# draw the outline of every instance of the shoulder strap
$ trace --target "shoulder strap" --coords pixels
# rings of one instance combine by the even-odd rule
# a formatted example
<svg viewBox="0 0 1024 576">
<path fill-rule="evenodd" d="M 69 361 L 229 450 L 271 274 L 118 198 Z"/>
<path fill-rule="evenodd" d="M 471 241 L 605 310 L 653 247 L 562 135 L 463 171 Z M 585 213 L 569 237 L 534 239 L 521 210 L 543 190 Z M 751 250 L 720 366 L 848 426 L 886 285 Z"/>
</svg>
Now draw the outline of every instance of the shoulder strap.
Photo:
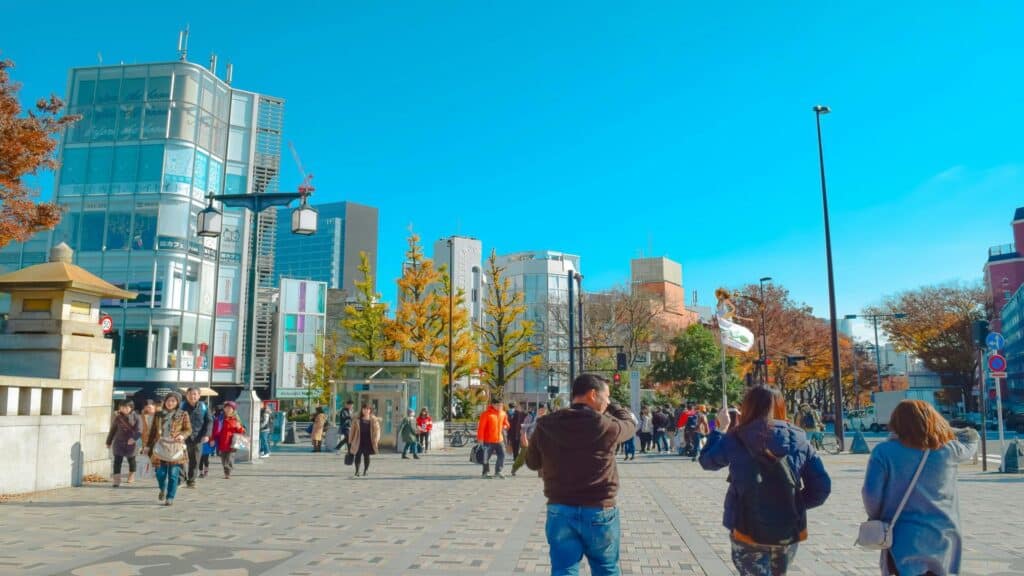
<svg viewBox="0 0 1024 576">
<path fill-rule="evenodd" d="M 908 500 L 910 495 L 915 487 L 931 449 L 926 449 L 911 481 L 890 523 L 890 527 L 895 525 L 905 506 Z"/>
</svg>

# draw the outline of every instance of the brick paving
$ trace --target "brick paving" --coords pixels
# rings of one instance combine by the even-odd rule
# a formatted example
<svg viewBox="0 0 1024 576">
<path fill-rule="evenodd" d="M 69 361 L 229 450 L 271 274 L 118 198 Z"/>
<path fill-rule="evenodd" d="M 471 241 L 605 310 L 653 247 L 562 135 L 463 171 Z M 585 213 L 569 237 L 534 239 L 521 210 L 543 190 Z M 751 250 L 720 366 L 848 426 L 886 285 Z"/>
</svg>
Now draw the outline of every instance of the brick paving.
<svg viewBox="0 0 1024 576">
<path fill-rule="evenodd" d="M 49 492 L 0 504 L 0 575 L 60 574 L 90 576 L 206 574 L 229 576 L 252 574 L 283 575 L 345 574 L 446 576 L 463 574 L 532 575 L 549 573 L 544 527 L 544 502 L 538 477 L 528 471 L 504 480 L 482 480 L 463 449 L 425 454 L 421 460 L 402 460 L 396 453 L 374 457 L 369 478 L 355 478 L 337 455 L 283 451 L 254 465 L 239 465 L 230 481 L 215 476 L 200 481 L 198 490 L 180 489 L 173 508 L 158 506 L 155 480 L 147 479 L 116 490 L 102 484 Z M 622 573 L 641 575 L 733 575 L 727 536 L 720 524 L 726 473 L 703 473 L 696 464 L 675 456 L 639 455 L 635 461 L 619 464 L 622 486 L 619 501 L 622 514 Z M 965 530 L 965 574 L 1002 576 L 1024 574 L 1024 551 L 1019 540 L 1024 531 L 1024 475 L 981 474 L 979 466 L 963 466 L 960 478 L 961 511 Z M 794 576 L 877 575 L 877 555 L 852 546 L 862 514 L 859 493 L 866 455 L 824 456 L 835 487 L 828 504 L 810 513 L 810 540 L 800 546 Z"/>
</svg>

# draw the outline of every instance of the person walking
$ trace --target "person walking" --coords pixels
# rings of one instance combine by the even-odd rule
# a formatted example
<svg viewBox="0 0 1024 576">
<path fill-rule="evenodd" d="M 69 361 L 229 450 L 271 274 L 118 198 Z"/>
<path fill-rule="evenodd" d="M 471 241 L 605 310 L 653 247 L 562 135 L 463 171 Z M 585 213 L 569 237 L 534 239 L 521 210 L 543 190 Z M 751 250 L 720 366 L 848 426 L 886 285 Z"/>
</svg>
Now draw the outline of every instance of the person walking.
<svg viewBox="0 0 1024 576">
<path fill-rule="evenodd" d="M 667 442 L 665 435 L 669 417 L 661 407 L 656 407 L 652 417 L 653 439 L 656 450 L 659 454 L 668 450 Z"/>
<path fill-rule="evenodd" d="M 354 454 L 355 478 L 360 476 L 359 467 L 361 460 L 363 463 L 362 477 L 367 477 L 371 454 L 377 454 L 381 432 L 380 420 L 372 412 L 372 407 L 368 404 L 362 404 L 359 418 L 353 422 L 350 431 L 351 435 L 347 453 Z"/>
<path fill-rule="evenodd" d="M 690 403 L 680 415 L 677 426 L 683 430 L 683 449 L 680 454 L 687 455 L 691 455 L 695 454 L 694 445 L 697 423 L 697 410 L 695 404 Z"/>
<path fill-rule="evenodd" d="M 224 414 L 224 419 L 215 437 L 217 452 L 220 457 L 224 473 L 224 479 L 229 479 L 234 465 L 234 451 L 233 442 L 235 434 L 245 434 L 246 431 L 237 414 L 237 404 L 232 401 L 226 401 L 223 408 Z"/>
<path fill-rule="evenodd" d="M 688 448 L 692 451 L 692 461 L 696 462 L 703 446 L 704 441 L 710 433 L 710 426 L 707 415 L 707 406 L 701 405 L 695 408 L 695 415 L 696 423 L 693 432 L 692 446 Z"/>
<path fill-rule="evenodd" d="M 343 454 L 341 451 L 341 446 L 349 444 L 349 438 L 353 417 L 353 401 L 349 399 L 345 403 L 343 408 L 339 413 L 338 417 L 339 435 L 339 440 L 335 449 L 339 454 Z"/>
<path fill-rule="evenodd" d="M 161 406 L 161 411 L 156 414 L 146 442 L 146 451 L 153 465 L 156 469 L 155 473 L 160 490 L 158 500 L 163 501 L 167 507 L 172 505 L 180 480 L 182 467 L 188 465 L 187 440 L 192 432 L 190 415 L 181 408 L 181 396 L 176 392 L 170 392 L 165 397 Z M 162 444 L 158 449 L 158 443 Z"/>
<path fill-rule="evenodd" d="M 717 417 L 717 430 L 710 435 L 707 446 L 698 458 L 703 470 L 715 470 L 728 467 L 730 484 L 725 499 L 723 524 L 730 532 L 733 562 L 741 576 L 784 576 L 795 557 L 799 542 L 807 539 L 806 510 L 822 505 L 831 493 L 831 481 L 820 458 L 808 441 L 802 430 L 786 421 L 785 399 L 776 389 L 758 386 L 748 390 L 742 404 L 742 417 L 738 423 L 731 422 L 728 409 L 722 408 Z"/>
<path fill-rule="evenodd" d="M 507 415 L 509 423 L 508 436 L 508 442 L 511 449 L 513 461 L 518 458 L 522 445 L 521 438 L 523 425 L 529 414 L 524 410 L 519 410 L 515 402 L 509 402 Z"/>
<path fill-rule="evenodd" d="M 479 417 L 477 429 L 477 440 L 485 449 L 482 471 L 482 478 L 488 478 L 490 469 L 489 462 L 492 454 L 497 454 L 494 478 L 504 478 L 501 472 L 504 465 L 505 456 L 504 441 L 504 432 L 510 428 L 507 414 L 502 408 L 502 402 L 500 398 L 493 396 L 490 404 Z"/>
<path fill-rule="evenodd" d="M 820 414 L 810 404 L 804 403 L 799 407 L 798 422 L 800 426 L 804 431 L 811 443 L 816 449 L 821 450 L 823 442 L 821 431 L 823 427 Z"/>
<path fill-rule="evenodd" d="M 116 413 L 112 418 L 106 441 L 107 448 L 112 450 L 113 456 L 113 466 L 112 487 L 116 488 L 120 486 L 122 465 L 124 460 L 128 461 L 129 472 L 126 483 L 130 484 L 134 482 L 136 471 L 136 453 L 138 446 L 137 442 L 142 436 L 142 419 L 133 410 L 134 406 L 132 400 L 123 400 L 119 405 Z"/>
<path fill-rule="evenodd" d="M 322 406 L 318 406 L 315 411 L 315 415 L 312 422 L 311 439 L 313 448 L 312 452 L 322 452 L 322 445 L 326 426 L 327 418 Z"/>
<path fill-rule="evenodd" d="M 627 440 L 622 444 L 624 456 L 624 461 L 629 460 L 635 460 L 636 448 L 636 434 Z M 635 427 L 638 426 L 639 421 L 631 411 L 629 415 L 632 420 Z"/>
<path fill-rule="evenodd" d="M 404 444 L 401 457 L 403 459 L 408 459 L 407 453 L 411 452 L 414 459 L 420 459 L 417 453 L 421 450 L 420 439 L 420 435 L 417 430 L 419 418 L 417 418 L 413 409 L 409 409 L 407 413 L 407 417 L 402 420 L 399 429 L 399 434 Z"/>
<path fill-rule="evenodd" d="M 209 442 L 212 431 L 213 419 L 206 402 L 202 401 L 200 389 L 196 387 L 189 387 L 186 392 L 183 410 L 189 415 L 191 430 L 190 436 L 186 440 L 187 453 L 188 457 L 187 488 L 195 488 L 197 472 L 203 444 Z"/>
<path fill-rule="evenodd" d="M 973 428 L 955 429 L 928 403 L 920 400 L 902 400 L 893 411 L 887 426 L 892 436 L 874 447 L 868 462 L 862 490 L 862 498 L 869 519 L 889 522 L 892 533 L 892 547 L 881 552 L 880 567 L 882 575 L 919 576 L 942 576 L 960 574 L 963 537 L 959 516 L 957 480 L 957 465 L 972 458 L 978 447 L 979 435 Z M 893 519 L 901 505 L 902 509 L 894 524 Z"/>
<path fill-rule="evenodd" d="M 272 430 L 273 422 L 273 415 L 272 411 L 268 406 L 264 406 L 261 410 L 260 419 L 260 439 L 259 458 L 265 458 L 270 456 L 270 434 Z"/>
<path fill-rule="evenodd" d="M 432 429 L 432 421 L 428 409 L 425 407 L 421 409 L 419 416 L 415 420 L 417 436 L 419 445 L 422 450 L 426 451 L 430 449 L 430 437 Z"/>
<path fill-rule="evenodd" d="M 652 444 L 653 430 L 652 418 L 648 407 L 642 407 L 641 412 L 640 421 L 639 425 L 640 453 L 643 454 L 647 453 Z"/>
<path fill-rule="evenodd" d="M 205 478 L 209 475 L 210 457 L 217 453 L 217 443 L 215 438 L 219 435 L 219 431 L 223 425 L 225 416 L 223 409 L 223 404 L 218 404 L 213 415 L 213 422 L 211 430 L 210 440 L 202 445 L 199 465 L 198 478 Z"/>
<path fill-rule="evenodd" d="M 532 436 L 536 428 L 538 420 L 549 412 L 546 404 L 540 404 L 535 411 L 524 423 L 521 430 L 520 439 L 521 449 L 518 456 L 514 460 L 511 472 L 514 477 L 518 470 L 525 465 L 526 453 L 526 449 L 529 444 L 529 440 Z"/>
<path fill-rule="evenodd" d="M 636 435 L 636 426 L 628 410 L 611 403 L 608 381 L 594 374 L 583 373 L 574 380 L 571 389 L 572 399 L 570 407 L 553 413 L 539 420 L 527 448 L 526 464 L 531 470 L 540 470 L 544 483 L 544 493 L 547 499 L 546 531 L 552 575 L 577 575 L 580 561 L 586 556 L 593 576 L 616 576 L 620 574 L 620 518 L 615 498 L 620 487 L 615 458 L 615 447 Z"/>
</svg>

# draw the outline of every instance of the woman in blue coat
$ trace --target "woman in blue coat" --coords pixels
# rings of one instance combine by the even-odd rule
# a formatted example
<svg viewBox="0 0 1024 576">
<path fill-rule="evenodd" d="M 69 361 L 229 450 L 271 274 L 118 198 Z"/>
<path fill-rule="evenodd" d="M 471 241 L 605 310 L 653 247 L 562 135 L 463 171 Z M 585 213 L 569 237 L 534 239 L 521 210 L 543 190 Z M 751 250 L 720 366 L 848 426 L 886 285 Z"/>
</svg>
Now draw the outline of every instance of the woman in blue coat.
<svg viewBox="0 0 1024 576">
<path fill-rule="evenodd" d="M 930 450 L 921 473 L 896 524 L 892 528 L 892 548 L 881 553 L 881 575 L 886 576 L 897 573 L 901 576 L 946 576 L 960 573 L 962 537 L 959 521 L 956 475 L 958 464 L 973 458 L 980 437 L 974 429 L 954 430 L 930 404 L 919 400 L 904 400 L 894 409 L 889 422 L 891 437 L 874 448 L 868 463 L 862 493 L 862 497 L 869 519 L 891 521 L 926 451 Z"/>
<path fill-rule="evenodd" d="M 787 422 L 785 402 L 781 394 L 773 389 L 759 386 L 748 390 L 741 407 L 739 422 L 732 422 L 728 410 L 723 407 L 716 420 L 716 430 L 711 433 L 698 461 L 705 470 L 717 470 L 728 466 L 730 484 L 726 495 L 723 523 L 730 533 L 733 561 L 741 576 L 783 576 L 796 555 L 798 543 L 807 537 L 806 510 L 823 504 L 831 493 L 831 481 L 820 458 L 809 443 L 803 430 Z M 770 533 L 774 542 L 766 542 Z"/>
</svg>

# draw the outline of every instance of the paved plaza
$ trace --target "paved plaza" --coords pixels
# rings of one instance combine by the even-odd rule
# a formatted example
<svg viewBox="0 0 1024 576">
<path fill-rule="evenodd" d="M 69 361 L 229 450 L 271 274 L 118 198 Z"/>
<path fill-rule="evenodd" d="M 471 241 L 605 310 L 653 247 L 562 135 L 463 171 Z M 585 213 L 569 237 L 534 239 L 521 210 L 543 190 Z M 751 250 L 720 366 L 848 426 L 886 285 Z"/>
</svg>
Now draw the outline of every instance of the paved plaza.
<svg viewBox="0 0 1024 576">
<path fill-rule="evenodd" d="M 420 460 L 402 460 L 396 453 L 375 457 L 368 478 L 354 479 L 338 455 L 300 452 L 293 448 L 252 465 L 239 465 L 230 481 L 215 475 L 200 482 L 198 490 L 181 489 L 173 507 L 158 506 L 155 479 L 114 490 L 107 483 L 49 492 L 0 504 L 0 575 L 62 574 L 90 576 L 205 574 L 212 575 L 369 575 L 548 574 L 549 568 L 544 531 L 544 501 L 540 479 L 526 469 L 517 478 L 483 480 L 463 449 L 428 453 Z M 677 456 L 637 455 L 637 460 L 618 464 L 622 482 L 619 503 L 622 513 L 622 572 L 628 574 L 719 576 L 733 574 L 726 534 L 720 524 L 726 472 L 704 473 L 697 464 Z M 965 574 L 1006 576 L 1024 574 L 1024 513 L 1024 477 L 981 473 L 979 465 L 961 468 L 960 493 L 965 532 Z M 793 575 L 814 576 L 877 574 L 877 554 L 854 548 L 855 529 L 863 515 L 858 492 L 867 456 L 824 456 L 835 485 L 827 505 L 810 512 L 810 541 L 801 545 Z"/>
</svg>

